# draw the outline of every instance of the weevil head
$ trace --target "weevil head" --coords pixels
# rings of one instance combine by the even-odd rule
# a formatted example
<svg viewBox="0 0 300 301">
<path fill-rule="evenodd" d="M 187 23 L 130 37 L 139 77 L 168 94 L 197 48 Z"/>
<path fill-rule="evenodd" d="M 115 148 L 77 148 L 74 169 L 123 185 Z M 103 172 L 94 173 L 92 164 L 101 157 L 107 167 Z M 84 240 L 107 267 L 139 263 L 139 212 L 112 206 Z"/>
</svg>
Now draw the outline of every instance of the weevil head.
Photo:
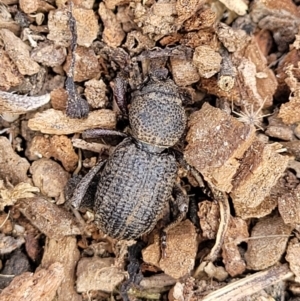
<svg viewBox="0 0 300 301">
<path fill-rule="evenodd" d="M 129 119 L 133 137 L 142 142 L 153 145 L 167 148 L 175 145 L 182 135 L 186 126 L 186 117 L 184 109 L 182 105 L 182 96 L 174 82 L 170 80 L 164 81 L 151 81 L 141 89 L 132 94 L 132 99 L 129 111 Z"/>
</svg>

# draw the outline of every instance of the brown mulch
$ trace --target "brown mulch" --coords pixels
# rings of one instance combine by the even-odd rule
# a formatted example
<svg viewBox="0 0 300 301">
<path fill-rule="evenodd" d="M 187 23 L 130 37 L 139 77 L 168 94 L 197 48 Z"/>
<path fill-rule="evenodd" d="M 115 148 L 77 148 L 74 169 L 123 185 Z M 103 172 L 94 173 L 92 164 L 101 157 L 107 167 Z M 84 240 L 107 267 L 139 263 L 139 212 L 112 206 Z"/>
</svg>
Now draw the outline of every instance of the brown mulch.
<svg viewBox="0 0 300 301">
<path fill-rule="evenodd" d="M 172 301 L 213 300 L 298 300 L 300 296 L 300 244 L 299 240 L 300 206 L 300 1 L 284 0 L 189 0 L 106 0 L 99 3 L 92 0 L 57 1 L 53 0 L 0 0 L 0 300 L 166 300 Z M 93 224 L 94 213 L 88 210 L 77 212 L 67 204 L 64 190 L 71 176 L 83 176 L 101 159 L 107 158 L 123 136 L 104 136 L 99 139 L 83 139 L 82 133 L 86 130 L 101 128 L 131 133 L 125 109 L 118 106 L 113 94 L 116 76 L 121 74 L 128 82 L 128 92 L 139 89 L 149 75 L 150 65 L 156 63 L 168 69 L 168 75 L 180 89 L 185 100 L 183 104 L 188 120 L 184 136 L 174 147 L 174 153 L 182 154 L 176 181 L 183 186 L 190 199 L 189 211 L 185 219 L 167 232 L 166 256 L 161 255 L 160 228 L 173 219 L 166 207 L 166 219 L 160 220 L 154 230 L 137 241 L 118 241 L 107 236 Z"/>
</svg>

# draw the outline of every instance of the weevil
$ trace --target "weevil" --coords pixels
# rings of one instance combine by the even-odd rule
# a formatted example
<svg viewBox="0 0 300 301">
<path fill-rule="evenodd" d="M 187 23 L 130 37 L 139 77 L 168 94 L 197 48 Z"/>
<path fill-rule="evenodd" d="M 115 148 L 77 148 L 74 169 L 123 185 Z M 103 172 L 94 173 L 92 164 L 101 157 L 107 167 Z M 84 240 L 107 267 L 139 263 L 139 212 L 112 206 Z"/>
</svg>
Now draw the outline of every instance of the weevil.
<svg viewBox="0 0 300 301">
<path fill-rule="evenodd" d="M 183 134 L 186 126 L 186 117 L 183 105 L 183 95 L 180 88 L 167 76 L 166 69 L 161 69 L 157 72 L 152 72 L 149 80 L 144 83 L 142 87 L 131 93 L 129 110 L 128 115 L 131 135 L 125 138 L 115 149 L 107 160 L 99 163 L 89 171 L 87 175 L 77 184 L 70 202 L 75 208 L 79 208 L 88 192 L 90 186 L 94 185 L 95 194 L 93 202 L 93 207 L 95 214 L 95 223 L 103 232 L 116 239 L 135 239 L 151 231 L 155 226 L 162 214 L 169 200 L 175 195 L 174 201 L 178 208 L 178 214 L 174 221 L 164 229 L 164 233 L 183 218 L 188 208 L 188 198 L 181 187 L 176 181 L 178 166 L 175 156 L 168 149 L 176 144 Z M 118 78 L 114 85 L 114 94 L 120 102 L 125 98 L 124 83 Z"/>
</svg>

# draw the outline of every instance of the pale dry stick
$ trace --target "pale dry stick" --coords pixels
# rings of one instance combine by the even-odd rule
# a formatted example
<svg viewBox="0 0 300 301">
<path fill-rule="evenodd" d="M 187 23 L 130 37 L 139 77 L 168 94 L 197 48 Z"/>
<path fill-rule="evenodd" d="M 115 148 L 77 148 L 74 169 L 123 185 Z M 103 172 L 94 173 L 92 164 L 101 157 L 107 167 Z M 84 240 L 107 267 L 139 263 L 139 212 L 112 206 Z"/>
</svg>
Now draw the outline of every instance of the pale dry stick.
<svg viewBox="0 0 300 301">
<path fill-rule="evenodd" d="M 195 271 L 193 277 L 197 278 L 200 273 L 202 273 L 209 262 L 214 262 L 218 257 L 222 248 L 224 240 L 228 227 L 230 219 L 230 208 L 227 195 L 225 193 L 212 188 L 211 189 L 216 202 L 217 201 L 219 205 L 220 213 L 220 222 L 218 230 L 216 237 L 216 241 L 213 247 L 210 252 L 203 260 L 199 266 Z"/>
<path fill-rule="evenodd" d="M 8 219 L 10 214 L 10 210 L 9 210 L 5 219 L 1 225 L 0 224 L 0 229 L 4 226 Z"/>
<path fill-rule="evenodd" d="M 13 137 L 12 128 L 5 128 L 0 131 L 0 135 L 7 132 L 9 135 L 9 140 L 11 144 L 13 141 Z"/>
<path fill-rule="evenodd" d="M 275 266 L 268 269 L 264 271 L 258 272 L 252 275 L 229 284 L 224 287 L 209 294 L 200 300 L 205 301 L 212 301 L 219 300 L 226 301 L 239 300 L 242 298 L 249 296 L 262 290 L 281 281 L 287 280 L 294 276 L 294 272 L 291 272 L 287 264 Z"/>
<path fill-rule="evenodd" d="M 220 222 L 216 238 L 216 241 L 214 246 L 211 250 L 210 252 L 204 259 L 205 262 L 213 262 L 217 259 L 222 247 L 224 241 L 225 235 L 227 231 L 230 219 L 230 208 L 227 195 L 223 192 L 212 189 L 213 195 L 216 201 L 218 202 L 220 211 Z"/>
<path fill-rule="evenodd" d="M 75 175 L 78 175 L 82 167 L 82 153 L 81 149 L 78 149 L 78 163 L 76 168 L 73 173 L 73 177 Z"/>
</svg>

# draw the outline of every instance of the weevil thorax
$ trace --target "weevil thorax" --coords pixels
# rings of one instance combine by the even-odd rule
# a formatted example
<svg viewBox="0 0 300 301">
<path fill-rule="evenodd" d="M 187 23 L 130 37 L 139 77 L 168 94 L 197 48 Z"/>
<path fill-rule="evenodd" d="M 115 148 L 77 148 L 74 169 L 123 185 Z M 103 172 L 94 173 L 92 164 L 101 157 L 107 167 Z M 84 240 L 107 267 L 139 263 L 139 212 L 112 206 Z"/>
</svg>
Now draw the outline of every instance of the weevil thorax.
<svg viewBox="0 0 300 301">
<path fill-rule="evenodd" d="M 133 93 L 129 110 L 129 120 L 132 132 L 132 136 L 137 140 L 143 143 L 158 147 L 158 149 L 163 149 L 175 145 L 182 135 L 186 126 L 186 117 L 184 109 L 182 105 L 182 96 L 178 88 L 172 80 L 168 79 L 163 81 L 151 81 L 141 89 Z"/>
</svg>

